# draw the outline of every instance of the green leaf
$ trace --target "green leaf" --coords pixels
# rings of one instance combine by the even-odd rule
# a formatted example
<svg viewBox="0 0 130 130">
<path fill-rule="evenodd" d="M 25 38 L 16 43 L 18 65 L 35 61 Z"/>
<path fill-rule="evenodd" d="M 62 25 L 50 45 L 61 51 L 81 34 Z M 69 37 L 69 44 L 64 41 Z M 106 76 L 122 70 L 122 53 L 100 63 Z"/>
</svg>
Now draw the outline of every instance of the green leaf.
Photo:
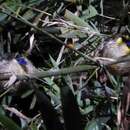
<svg viewBox="0 0 130 130">
<path fill-rule="evenodd" d="M 82 95 L 81 91 L 77 91 L 77 99 L 78 105 L 82 107 L 83 105 L 83 103 L 81 99 L 81 93 Z"/>
<path fill-rule="evenodd" d="M 4 4 L 13 10 L 16 11 L 22 3 L 21 0 L 6 0 L 6 2 Z"/>
<path fill-rule="evenodd" d="M 86 9 L 83 13 L 83 17 L 81 17 L 85 20 L 89 20 L 88 19 L 93 17 L 97 15 L 98 13 L 96 9 L 91 5 L 90 5 L 87 10 Z"/>
<path fill-rule="evenodd" d="M 94 121 L 89 122 L 86 127 L 85 130 L 99 130 L 99 126 L 96 120 L 92 120 Z"/>
<path fill-rule="evenodd" d="M 30 128 L 31 126 L 31 130 L 38 130 L 36 124 L 35 123 L 31 123 Z"/>
<path fill-rule="evenodd" d="M 51 62 L 54 68 L 58 68 L 58 65 L 54 58 L 50 55 L 49 55 Z"/>
<path fill-rule="evenodd" d="M 59 87 L 55 84 L 51 78 L 44 78 L 44 79 L 46 82 L 50 87 L 50 89 L 55 91 L 55 95 L 56 94 L 60 93 Z"/>
<path fill-rule="evenodd" d="M 25 12 L 22 17 L 27 20 L 29 20 L 35 16 L 35 13 L 33 11 L 29 10 Z"/>
<path fill-rule="evenodd" d="M 106 124 L 107 122 L 110 118 L 108 117 L 100 117 L 102 118 L 93 119 L 92 121 L 88 122 L 88 123 L 85 128 L 85 130 L 101 130 L 105 127 L 104 126 L 108 128 L 111 128 Z"/>
<path fill-rule="evenodd" d="M 74 23 L 79 26 L 85 27 L 89 27 L 88 28 L 93 30 L 93 28 L 86 22 L 71 12 L 72 11 L 66 10 L 65 15 L 66 18 L 70 20 Z"/>
<path fill-rule="evenodd" d="M 22 94 L 21 98 L 25 98 L 32 94 L 34 91 L 35 90 L 29 90 L 27 91 L 23 94 Z"/>
<path fill-rule="evenodd" d="M 36 96 L 34 95 L 31 102 L 30 109 L 33 109 L 35 107 L 36 103 Z"/>
<path fill-rule="evenodd" d="M 0 13 L 0 22 L 3 22 L 5 25 L 7 21 L 8 20 L 4 21 L 8 16 L 6 14 Z"/>
<path fill-rule="evenodd" d="M 89 113 L 93 111 L 94 107 L 91 105 L 89 106 L 84 109 L 82 109 L 82 114 L 84 115 Z"/>
<path fill-rule="evenodd" d="M 0 122 L 9 130 L 22 130 L 14 121 L 2 114 L 0 114 Z"/>
</svg>

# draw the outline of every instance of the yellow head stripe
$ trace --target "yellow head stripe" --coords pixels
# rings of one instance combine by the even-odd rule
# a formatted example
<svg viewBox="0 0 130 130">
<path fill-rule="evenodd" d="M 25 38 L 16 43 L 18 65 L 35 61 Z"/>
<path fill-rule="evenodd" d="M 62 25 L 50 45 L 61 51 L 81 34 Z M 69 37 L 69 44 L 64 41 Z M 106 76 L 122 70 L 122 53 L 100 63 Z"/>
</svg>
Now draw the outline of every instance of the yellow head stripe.
<svg viewBox="0 0 130 130">
<path fill-rule="evenodd" d="M 120 36 L 116 41 L 116 43 L 120 45 L 123 44 L 123 40 Z"/>
</svg>

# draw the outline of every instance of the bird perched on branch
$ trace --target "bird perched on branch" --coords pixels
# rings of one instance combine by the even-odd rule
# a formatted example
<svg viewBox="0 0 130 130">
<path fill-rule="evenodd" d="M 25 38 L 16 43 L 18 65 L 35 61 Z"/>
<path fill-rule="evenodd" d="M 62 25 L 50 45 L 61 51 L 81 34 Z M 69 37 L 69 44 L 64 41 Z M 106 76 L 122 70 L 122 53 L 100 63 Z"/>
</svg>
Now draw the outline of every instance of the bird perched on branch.
<svg viewBox="0 0 130 130">
<path fill-rule="evenodd" d="M 15 55 L 10 55 L 2 57 L 1 56 L 0 63 L 0 79 L 2 79 L 3 77 L 3 79 L 0 84 L 0 88 L 1 87 L 7 88 L 15 83 L 17 79 L 17 75 L 28 75 L 36 71 L 36 69 L 33 65 L 26 57 L 18 55 L 14 56 Z M 7 76 L 7 80 L 3 80 L 5 79 L 4 78 L 6 79 Z M 9 76 L 9 80 L 8 78 Z"/>
<path fill-rule="evenodd" d="M 103 47 L 99 53 L 99 56 L 103 57 L 105 59 L 101 60 L 99 58 L 99 61 L 101 61 L 101 64 L 109 64 L 109 62 L 114 62 L 118 61 L 117 62 L 127 58 L 127 60 L 130 56 L 130 37 L 128 36 L 123 36 L 125 35 L 118 37 L 117 37 L 113 39 L 114 38 L 108 39 L 110 40 L 105 40 L 103 43 Z M 113 64 L 108 66 L 108 68 L 112 73 L 117 74 L 124 75 L 130 73 L 130 60 L 124 62 Z"/>
</svg>

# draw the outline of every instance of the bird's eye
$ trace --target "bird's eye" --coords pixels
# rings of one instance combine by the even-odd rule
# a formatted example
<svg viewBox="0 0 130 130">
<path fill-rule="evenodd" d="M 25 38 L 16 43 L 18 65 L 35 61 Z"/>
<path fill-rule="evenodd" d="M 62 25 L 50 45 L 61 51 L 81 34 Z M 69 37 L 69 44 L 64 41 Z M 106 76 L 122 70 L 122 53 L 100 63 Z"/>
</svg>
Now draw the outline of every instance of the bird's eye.
<svg viewBox="0 0 130 130">
<path fill-rule="evenodd" d="M 27 61 L 22 57 L 18 58 L 16 58 L 16 59 L 20 65 L 26 65 L 27 63 Z"/>
</svg>

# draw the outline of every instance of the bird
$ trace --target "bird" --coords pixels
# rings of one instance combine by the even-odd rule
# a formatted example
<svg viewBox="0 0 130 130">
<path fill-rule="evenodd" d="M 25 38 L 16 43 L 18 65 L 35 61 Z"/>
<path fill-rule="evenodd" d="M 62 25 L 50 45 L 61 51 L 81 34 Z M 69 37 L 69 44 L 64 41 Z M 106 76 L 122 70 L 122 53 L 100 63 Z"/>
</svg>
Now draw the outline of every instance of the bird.
<svg viewBox="0 0 130 130">
<path fill-rule="evenodd" d="M 117 36 L 113 38 L 113 37 L 109 39 L 105 40 L 104 40 L 102 44 L 103 44 L 101 49 L 100 50 L 98 54 L 98 56 L 105 58 L 107 59 L 105 60 L 100 60 L 101 64 L 106 64 L 110 62 L 111 61 L 117 61 L 123 59 L 129 58 L 130 56 L 130 37 L 127 35 L 123 35 L 121 36 Z M 118 63 L 107 66 L 107 67 L 110 71 L 111 72 L 116 75 L 117 74 L 121 75 L 125 75 L 129 73 L 130 75 L 130 61 L 126 61 L 124 62 Z M 106 60 L 109 59 L 108 61 Z"/>
<path fill-rule="evenodd" d="M 17 80 L 18 82 L 17 78 L 17 75 L 21 76 L 24 75 L 28 75 L 28 76 L 33 73 L 37 70 L 36 68 L 31 62 L 28 58 L 22 55 L 13 55 L 13 53 L 10 57 L 10 55 L 4 56 L 0 58 L 0 78 L 8 76 L 6 77 L 9 77 L 9 80 L 0 81 L 0 87 L 6 89 L 13 85 L 13 83 L 14 85 Z"/>
</svg>

